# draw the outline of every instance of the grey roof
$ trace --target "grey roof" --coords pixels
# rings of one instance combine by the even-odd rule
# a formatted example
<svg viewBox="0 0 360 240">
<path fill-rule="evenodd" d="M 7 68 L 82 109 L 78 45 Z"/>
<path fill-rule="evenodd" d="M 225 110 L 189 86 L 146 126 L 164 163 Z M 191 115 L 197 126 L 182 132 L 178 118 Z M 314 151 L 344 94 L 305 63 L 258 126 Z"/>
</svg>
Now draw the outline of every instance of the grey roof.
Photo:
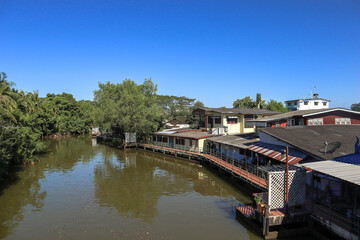
<svg viewBox="0 0 360 240">
<path fill-rule="evenodd" d="M 297 116 L 302 117 L 303 117 L 310 114 L 320 114 L 324 112 L 337 111 L 344 111 L 356 113 L 360 114 L 360 112 L 358 112 L 346 109 L 340 108 L 325 108 L 323 109 L 319 109 L 301 110 L 293 111 L 289 112 L 261 118 L 252 120 L 247 120 L 247 122 L 270 122 L 293 117 Z"/>
<path fill-rule="evenodd" d="M 301 165 L 316 171 L 336 178 L 347 181 L 354 184 L 359 185 L 360 185 L 360 166 L 355 165 L 351 164 L 329 160 L 327 161 L 321 161 L 302 164 Z"/>
<path fill-rule="evenodd" d="M 213 137 L 214 135 L 207 133 L 209 132 L 195 131 L 188 130 L 182 131 L 168 131 L 164 131 L 157 132 L 152 134 L 156 135 L 167 136 L 184 138 L 197 139 L 205 138 L 209 137 Z"/>
<path fill-rule="evenodd" d="M 201 107 L 203 108 L 198 108 L 193 111 L 194 112 L 197 110 L 211 111 L 213 112 L 222 113 L 226 113 L 243 114 L 270 114 L 268 115 L 278 114 L 278 112 L 272 111 L 266 109 L 248 108 L 213 108 Z"/>
<path fill-rule="evenodd" d="M 246 148 L 249 146 L 244 144 L 246 144 L 259 142 L 259 138 L 254 135 L 256 134 L 252 133 L 250 134 L 243 134 L 229 135 L 212 137 L 207 140 L 209 140 L 213 142 L 218 143 L 224 144 L 241 148 Z"/>
<path fill-rule="evenodd" d="M 305 126 L 285 127 L 263 128 L 260 131 L 270 135 L 299 149 L 312 155 L 324 160 L 333 159 L 342 156 L 353 154 L 355 151 L 356 136 L 360 136 L 360 125 L 324 125 L 320 126 Z M 319 151 L 325 146 L 325 142 L 330 143 L 338 142 L 342 145 L 332 153 L 323 154 Z"/>
</svg>

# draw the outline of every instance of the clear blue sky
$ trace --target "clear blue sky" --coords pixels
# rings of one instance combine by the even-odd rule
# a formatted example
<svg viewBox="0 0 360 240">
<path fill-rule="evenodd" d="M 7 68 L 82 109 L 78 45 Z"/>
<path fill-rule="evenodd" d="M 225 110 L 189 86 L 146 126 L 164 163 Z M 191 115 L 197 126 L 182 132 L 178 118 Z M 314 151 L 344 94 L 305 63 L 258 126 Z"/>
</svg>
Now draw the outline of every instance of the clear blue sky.
<svg viewBox="0 0 360 240">
<path fill-rule="evenodd" d="M 152 1 L 62 0 L 0 0 L 0 71 L 6 72 L 9 80 L 16 82 L 18 88 L 28 91 L 39 90 L 41 97 L 49 93 L 69 92 L 77 99 L 93 99 L 93 92 L 97 87 L 97 82 L 120 82 L 127 77 L 139 83 L 150 77 L 158 85 L 158 94 L 186 96 L 201 100 L 209 107 L 231 106 L 235 99 L 250 96 L 254 99 L 257 92 L 262 93 L 264 99 L 275 99 L 279 101 L 306 97 L 315 86 L 321 97 L 332 100 L 331 107 L 349 107 L 352 103 L 360 102 L 360 1 L 336 0 L 285 0 L 281 1 L 257 0 L 221 0 L 217 1 L 207 0 Z"/>
</svg>

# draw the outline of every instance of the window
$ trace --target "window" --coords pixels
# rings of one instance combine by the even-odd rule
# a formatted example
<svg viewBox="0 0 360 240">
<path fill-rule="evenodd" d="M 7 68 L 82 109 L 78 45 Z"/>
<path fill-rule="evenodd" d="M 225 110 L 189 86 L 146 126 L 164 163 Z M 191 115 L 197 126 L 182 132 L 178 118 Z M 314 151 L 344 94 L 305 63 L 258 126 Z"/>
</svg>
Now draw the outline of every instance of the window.
<svg viewBox="0 0 360 240">
<path fill-rule="evenodd" d="M 294 105 L 297 105 L 297 102 L 294 102 Z"/>
<path fill-rule="evenodd" d="M 308 119 L 308 125 L 323 125 L 323 119 L 321 118 L 316 118 L 312 119 Z"/>
<path fill-rule="evenodd" d="M 350 118 L 335 118 L 335 124 L 351 124 L 351 122 Z"/>
<path fill-rule="evenodd" d="M 167 143 L 167 139 L 168 141 L 167 137 L 163 137 L 163 139 L 162 139 L 164 143 Z"/>
<path fill-rule="evenodd" d="M 175 140 L 175 144 L 178 145 L 180 144 L 180 139 L 176 138 Z"/>
<path fill-rule="evenodd" d="M 317 106 L 318 106 L 319 102 L 316 102 L 315 100 L 314 105 Z"/>
<path fill-rule="evenodd" d="M 290 101 L 288 104 L 288 106 L 291 106 L 292 105 Z"/>
<path fill-rule="evenodd" d="M 188 140 L 190 141 L 189 144 L 191 147 L 192 145 L 192 140 Z"/>
<path fill-rule="evenodd" d="M 228 117 L 227 119 L 227 123 L 230 124 L 237 124 L 238 122 L 238 118 L 236 117 Z"/>
<path fill-rule="evenodd" d="M 239 149 L 239 154 L 241 155 L 245 155 L 245 150 L 243 149 Z"/>
<path fill-rule="evenodd" d="M 304 105 L 308 105 L 308 101 L 304 101 Z"/>
<path fill-rule="evenodd" d="M 327 104 L 327 102 L 323 102 L 323 106 L 326 106 Z"/>
<path fill-rule="evenodd" d="M 287 126 L 295 126 L 295 120 L 293 119 L 287 119 Z"/>
<path fill-rule="evenodd" d="M 252 115 L 246 114 L 248 115 L 244 115 L 244 119 L 249 120 L 255 119 L 254 115 Z"/>
<path fill-rule="evenodd" d="M 215 124 L 221 124 L 221 117 L 217 117 L 219 118 L 215 118 Z"/>
<path fill-rule="evenodd" d="M 181 139 L 181 145 L 185 145 L 185 139 Z"/>
<path fill-rule="evenodd" d="M 156 141 L 156 136 L 152 136 L 154 137 L 152 138 L 155 143 Z"/>
</svg>

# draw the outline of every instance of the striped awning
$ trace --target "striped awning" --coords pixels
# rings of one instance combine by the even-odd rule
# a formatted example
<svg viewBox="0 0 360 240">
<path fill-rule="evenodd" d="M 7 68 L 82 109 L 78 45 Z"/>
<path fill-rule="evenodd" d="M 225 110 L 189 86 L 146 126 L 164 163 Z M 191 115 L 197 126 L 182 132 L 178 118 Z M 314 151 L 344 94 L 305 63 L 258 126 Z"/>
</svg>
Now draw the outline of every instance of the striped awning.
<svg viewBox="0 0 360 240">
<path fill-rule="evenodd" d="M 286 161 L 286 156 L 282 156 L 282 152 L 287 148 L 282 146 L 270 144 L 259 142 L 258 142 L 251 145 L 246 149 L 248 149 L 259 154 L 266 156 L 285 163 Z M 296 150 L 289 148 L 289 164 L 293 165 L 299 162 L 304 159 L 307 155 L 306 154 Z"/>
</svg>

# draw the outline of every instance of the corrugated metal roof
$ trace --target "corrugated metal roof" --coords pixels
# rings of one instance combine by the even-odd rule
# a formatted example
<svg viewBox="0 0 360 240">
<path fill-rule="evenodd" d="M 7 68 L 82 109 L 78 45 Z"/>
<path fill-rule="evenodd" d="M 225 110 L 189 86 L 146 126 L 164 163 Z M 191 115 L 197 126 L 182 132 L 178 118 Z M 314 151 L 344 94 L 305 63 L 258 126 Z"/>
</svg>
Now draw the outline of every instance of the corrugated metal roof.
<svg viewBox="0 0 360 240">
<path fill-rule="evenodd" d="M 241 148 L 247 148 L 248 146 L 244 144 L 248 144 L 260 141 L 258 140 L 260 139 L 256 137 L 254 133 L 249 133 L 251 134 L 238 134 L 234 135 L 216 136 L 208 139 L 208 140 L 213 142 L 223 144 Z"/>
<path fill-rule="evenodd" d="M 360 166 L 355 165 L 331 160 L 326 160 L 328 161 L 321 161 L 302 164 L 300 165 L 306 167 L 321 173 L 352 183 L 358 185 L 360 185 Z"/>
<path fill-rule="evenodd" d="M 258 142 L 253 144 L 248 147 L 249 150 L 256 152 L 260 154 L 274 159 L 282 162 L 286 163 L 286 157 L 282 157 L 281 153 L 286 149 L 285 147 L 271 144 L 267 144 L 262 142 Z M 307 155 L 293 149 L 289 148 L 289 157 L 288 155 L 289 164 L 293 165 L 299 162 L 304 159 Z"/>
</svg>

